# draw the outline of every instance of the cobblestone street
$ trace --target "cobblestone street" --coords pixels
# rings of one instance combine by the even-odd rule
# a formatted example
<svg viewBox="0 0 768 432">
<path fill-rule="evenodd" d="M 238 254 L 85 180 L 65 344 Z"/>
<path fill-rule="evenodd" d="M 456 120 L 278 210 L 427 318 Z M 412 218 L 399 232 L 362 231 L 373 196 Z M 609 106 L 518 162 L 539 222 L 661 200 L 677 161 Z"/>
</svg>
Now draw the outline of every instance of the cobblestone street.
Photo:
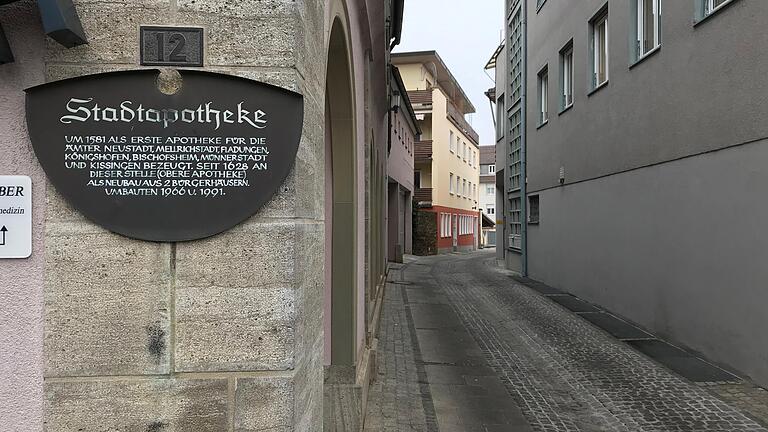
<svg viewBox="0 0 768 432">
<path fill-rule="evenodd" d="M 622 322 L 626 329 L 604 324 L 615 317 L 564 293 L 531 283 L 522 284 L 496 265 L 493 252 L 485 251 L 471 254 L 410 258 L 390 271 L 380 337 L 379 371 L 371 390 L 366 430 L 373 431 L 716 431 L 768 431 L 768 392 Z"/>
</svg>

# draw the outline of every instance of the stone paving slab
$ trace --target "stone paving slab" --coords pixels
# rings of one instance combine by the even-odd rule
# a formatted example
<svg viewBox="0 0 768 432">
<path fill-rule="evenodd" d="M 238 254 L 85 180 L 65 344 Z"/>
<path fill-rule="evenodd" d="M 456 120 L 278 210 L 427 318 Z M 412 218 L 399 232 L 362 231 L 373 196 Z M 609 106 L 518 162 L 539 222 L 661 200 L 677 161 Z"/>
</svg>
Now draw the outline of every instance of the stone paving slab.
<svg viewBox="0 0 768 432">
<path fill-rule="evenodd" d="M 698 359 L 609 314 L 591 311 L 576 298 L 540 284 L 531 282 L 529 288 L 512 279 L 509 272 L 495 266 L 493 252 L 412 258 L 390 278 L 399 282 L 388 286 L 382 323 L 378 376 L 372 387 L 366 431 L 512 432 L 516 431 L 655 432 L 768 432 L 768 392 L 743 381 L 696 383 L 673 372 L 676 364 L 681 371 L 697 371 Z M 702 367 L 700 380 L 725 379 Z M 666 367 L 646 356 L 644 352 L 665 363 Z"/>
<path fill-rule="evenodd" d="M 651 432 L 766 431 L 755 415 L 732 404 L 676 374 L 581 318 L 592 314 L 573 314 L 542 295 L 543 287 L 536 290 L 509 283 L 508 272 L 486 265 L 494 257 L 490 254 L 475 254 L 467 256 L 425 260 L 433 265 L 431 275 L 444 290 L 462 321 L 486 354 L 487 358 L 536 431 L 647 431 Z"/>
</svg>

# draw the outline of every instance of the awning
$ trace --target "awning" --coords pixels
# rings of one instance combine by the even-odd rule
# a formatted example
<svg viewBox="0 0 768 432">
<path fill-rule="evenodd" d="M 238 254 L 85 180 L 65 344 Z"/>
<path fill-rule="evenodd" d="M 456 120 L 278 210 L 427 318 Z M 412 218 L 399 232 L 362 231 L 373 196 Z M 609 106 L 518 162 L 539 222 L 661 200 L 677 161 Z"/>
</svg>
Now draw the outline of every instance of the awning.
<svg viewBox="0 0 768 432">
<path fill-rule="evenodd" d="M 485 213 L 482 213 L 482 228 L 493 228 L 496 226 L 495 221 L 494 221 L 488 217 Z"/>
</svg>

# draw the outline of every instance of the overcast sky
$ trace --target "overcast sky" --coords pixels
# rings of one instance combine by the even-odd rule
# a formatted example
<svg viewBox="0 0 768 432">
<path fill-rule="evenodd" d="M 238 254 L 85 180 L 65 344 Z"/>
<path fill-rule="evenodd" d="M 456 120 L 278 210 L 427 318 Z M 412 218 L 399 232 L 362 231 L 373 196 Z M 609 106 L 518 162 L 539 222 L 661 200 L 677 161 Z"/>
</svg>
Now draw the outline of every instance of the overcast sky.
<svg viewBox="0 0 768 432">
<path fill-rule="evenodd" d="M 473 127 L 480 135 L 480 145 L 495 144 L 493 121 L 488 100 L 483 93 L 494 85 L 484 71 L 484 67 L 501 41 L 500 33 L 503 28 L 503 18 L 504 0 L 405 0 L 405 6 L 402 41 L 394 52 L 436 50 L 456 78 L 478 112 L 468 117 Z"/>
</svg>

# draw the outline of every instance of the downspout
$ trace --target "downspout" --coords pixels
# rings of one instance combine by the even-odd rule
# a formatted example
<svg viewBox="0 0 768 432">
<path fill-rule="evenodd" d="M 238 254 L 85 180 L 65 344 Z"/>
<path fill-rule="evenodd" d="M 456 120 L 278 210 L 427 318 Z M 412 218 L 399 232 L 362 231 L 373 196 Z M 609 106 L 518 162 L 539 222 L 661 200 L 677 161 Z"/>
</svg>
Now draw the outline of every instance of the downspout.
<svg viewBox="0 0 768 432">
<path fill-rule="evenodd" d="M 528 231 L 527 196 L 527 165 L 526 161 L 527 157 L 527 85 L 528 81 L 527 64 L 527 22 L 528 0 L 522 0 L 522 16 L 521 22 L 522 44 L 522 77 L 521 100 L 522 107 L 521 114 L 521 189 L 521 259 L 521 273 L 524 278 L 528 276 L 528 240 L 527 235 Z"/>
</svg>

